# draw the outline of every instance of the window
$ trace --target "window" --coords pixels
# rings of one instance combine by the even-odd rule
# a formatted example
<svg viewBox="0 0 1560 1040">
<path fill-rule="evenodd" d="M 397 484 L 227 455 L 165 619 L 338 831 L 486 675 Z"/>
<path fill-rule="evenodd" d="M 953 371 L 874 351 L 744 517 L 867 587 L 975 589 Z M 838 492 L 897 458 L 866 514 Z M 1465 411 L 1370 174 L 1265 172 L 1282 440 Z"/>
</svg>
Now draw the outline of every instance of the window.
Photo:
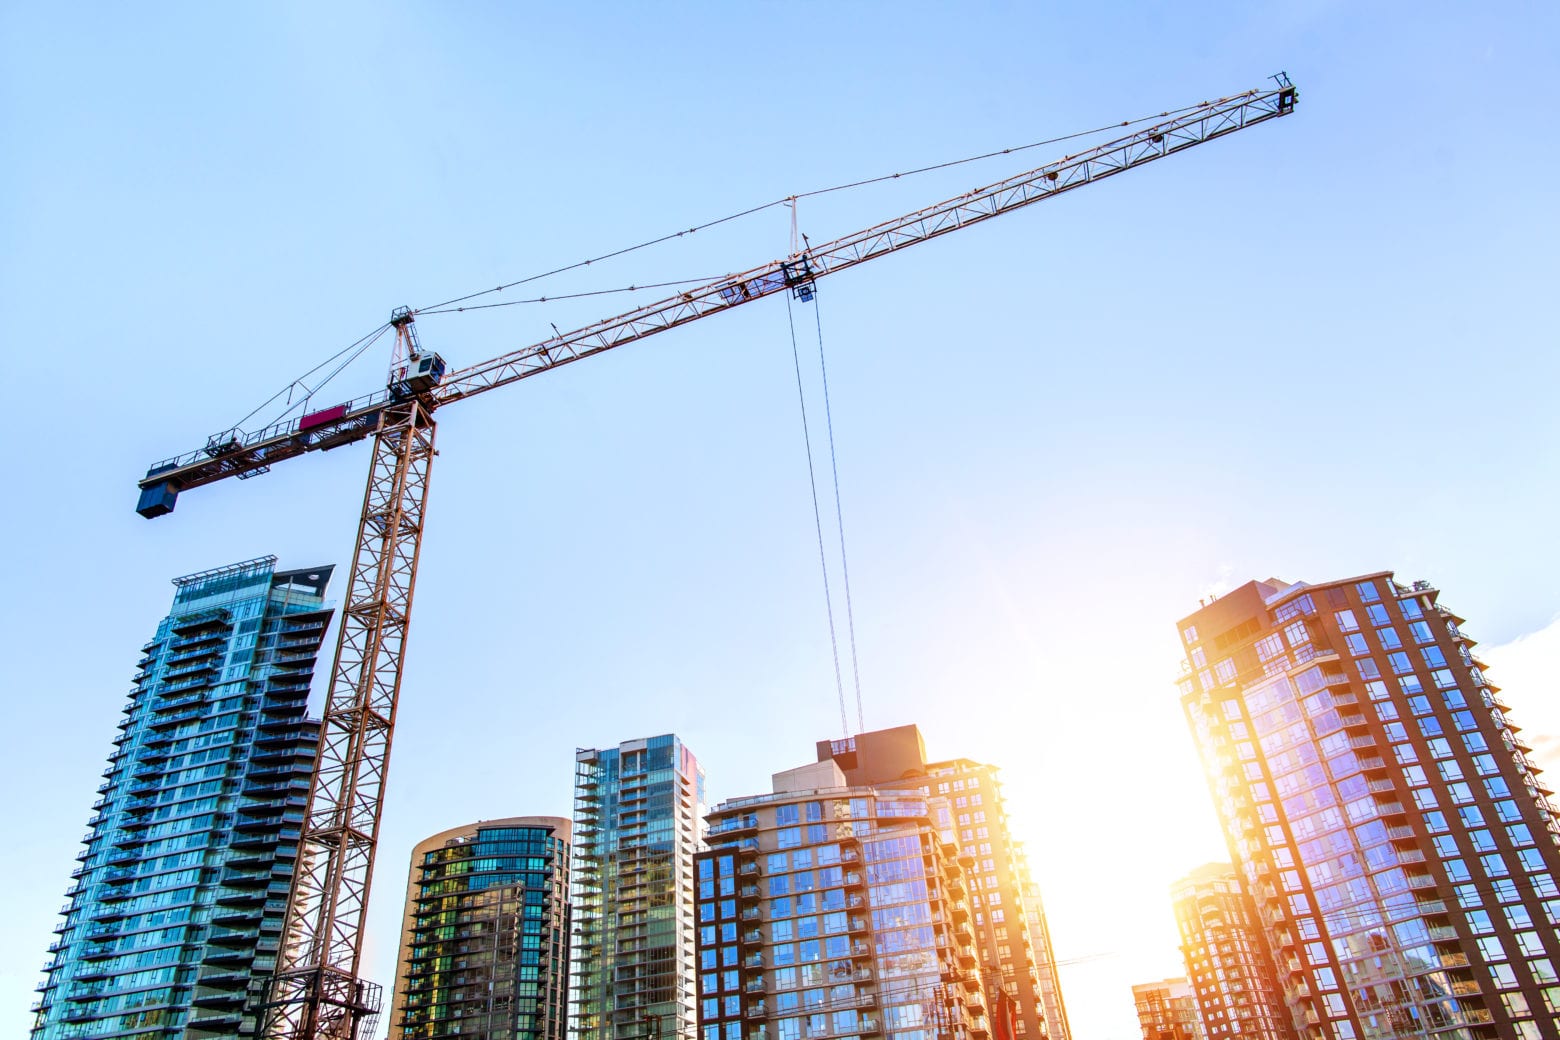
<svg viewBox="0 0 1560 1040">
<path fill-rule="evenodd" d="M 1491 978 L 1497 988 L 1517 987 L 1518 983 L 1513 970 L 1509 964 L 1501 962 L 1489 965 Z"/>
<path fill-rule="evenodd" d="M 1391 620 L 1386 608 L 1383 604 L 1377 603 L 1367 605 L 1366 610 L 1368 618 L 1373 626 L 1381 626 L 1390 624 Z"/>
<path fill-rule="evenodd" d="M 1340 630 L 1346 633 L 1357 631 L 1359 627 L 1358 623 L 1352 610 L 1345 609 L 1336 611 L 1334 616 Z"/>
<path fill-rule="evenodd" d="M 1401 640 L 1396 631 L 1389 626 L 1377 629 L 1376 633 L 1377 637 L 1383 648 L 1390 649 L 1396 649 L 1402 645 Z"/>
<path fill-rule="evenodd" d="M 1510 905 L 1503 907 L 1503 912 L 1511 928 L 1515 931 L 1533 927 L 1531 916 L 1525 907 L 1520 905 Z"/>
</svg>

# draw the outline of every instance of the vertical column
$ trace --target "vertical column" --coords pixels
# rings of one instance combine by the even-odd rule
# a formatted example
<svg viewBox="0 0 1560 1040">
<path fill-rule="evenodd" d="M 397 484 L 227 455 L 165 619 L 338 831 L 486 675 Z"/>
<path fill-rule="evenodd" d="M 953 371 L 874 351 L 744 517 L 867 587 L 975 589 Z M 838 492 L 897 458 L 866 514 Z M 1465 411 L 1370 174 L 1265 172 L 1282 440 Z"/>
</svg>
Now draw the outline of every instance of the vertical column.
<svg viewBox="0 0 1560 1040">
<path fill-rule="evenodd" d="M 292 1040 L 357 1040 L 372 1030 L 359 1024 L 379 1011 L 378 986 L 358 980 L 363 921 L 367 906 L 421 540 L 435 429 L 432 416 L 419 400 L 392 403 L 381 415 L 327 701 L 297 870 L 290 895 L 282 955 L 265 1010 L 265 1037 Z"/>
</svg>

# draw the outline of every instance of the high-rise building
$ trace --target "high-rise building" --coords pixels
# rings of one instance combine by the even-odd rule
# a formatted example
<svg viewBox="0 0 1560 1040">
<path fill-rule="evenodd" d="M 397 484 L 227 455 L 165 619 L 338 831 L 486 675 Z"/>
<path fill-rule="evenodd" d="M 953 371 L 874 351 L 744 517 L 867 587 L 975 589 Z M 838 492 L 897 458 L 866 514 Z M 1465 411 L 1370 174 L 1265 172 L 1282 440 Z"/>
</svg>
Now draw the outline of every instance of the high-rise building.
<svg viewBox="0 0 1560 1040">
<path fill-rule="evenodd" d="M 984 981 L 978 969 L 963 856 L 934 819 L 945 800 L 910 791 L 845 786 L 844 775 L 829 761 L 775 775 L 774 794 L 726 801 L 710 812 L 709 849 L 697 856 L 701 1040 L 865 1040 L 988 1040 L 992 1036 Z"/>
<path fill-rule="evenodd" d="M 1070 1040 L 1070 1029 L 1051 939 L 1039 887 L 1033 880 L 1026 880 L 1023 889 L 1025 916 L 1029 926 L 1032 947 L 1036 952 L 1036 965 L 1040 999 L 1049 1040 Z M 1020 861 L 1020 875 L 1029 879 L 1027 863 Z"/>
<path fill-rule="evenodd" d="M 1212 863 L 1199 868 L 1171 885 L 1171 895 L 1182 941 L 1181 951 L 1208 1039 L 1297 1040 L 1277 981 L 1274 961 L 1258 923 L 1256 907 L 1230 863 Z"/>
<path fill-rule="evenodd" d="M 1020 1040 L 1068 1040 L 1069 1034 L 1054 955 L 1039 900 L 1020 844 L 1012 837 L 997 767 L 965 759 L 928 762 L 919 727 L 907 725 L 816 744 L 818 760 L 837 763 L 850 786 L 891 787 L 946 799 L 948 818 L 939 822 L 973 863 L 970 874 L 971 898 L 981 969 L 1003 994 L 996 1022 L 999 1032 L 1010 1015 L 1014 1034 Z"/>
<path fill-rule="evenodd" d="M 176 579 L 173 607 L 143 651 L 72 885 L 36 1013 L 33 1040 L 132 1036 L 157 1040 L 253 1035 L 256 1023 L 251 1010 L 274 967 L 318 738 L 318 724 L 304 714 L 315 660 L 331 615 L 323 599 L 331 567 L 278 571 L 269 556 Z"/>
<path fill-rule="evenodd" d="M 533 816 L 484 821 L 443 831 L 419 843 L 412 852 L 389 1035 L 394 1040 L 460 1036 L 469 1040 L 566 1040 L 570 935 L 569 885 L 570 821 L 558 817 Z"/>
<path fill-rule="evenodd" d="M 1143 1040 L 1205 1040 L 1193 988 L 1186 978 L 1175 978 L 1132 986 L 1132 992 Z"/>
<path fill-rule="evenodd" d="M 576 756 L 574 828 L 574 1002 L 572 1029 L 576 1040 L 693 1040 L 697 1024 L 693 857 L 701 846 L 704 777 L 693 754 L 675 735 L 664 735 L 625 742 L 613 749 L 579 751 Z"/>
<path fill-rule="evenodd" d="M 1232 853 L 1276 960 L 1294 1026 L 1306 1040 L 1381 1040 L 1411 1036 L 1536 1040 L 1560 1035 L 1560 890 L 1555 817 L 1505 702 L 1489 682 L 1461 620 L 1425 581 L 1401 586 L 1389 571 L 1323 583 L 1251 582 L 1199 609 L 1179 624 L 1187 658 L 1181 700 L 1200 750 Z"/>
</svg>

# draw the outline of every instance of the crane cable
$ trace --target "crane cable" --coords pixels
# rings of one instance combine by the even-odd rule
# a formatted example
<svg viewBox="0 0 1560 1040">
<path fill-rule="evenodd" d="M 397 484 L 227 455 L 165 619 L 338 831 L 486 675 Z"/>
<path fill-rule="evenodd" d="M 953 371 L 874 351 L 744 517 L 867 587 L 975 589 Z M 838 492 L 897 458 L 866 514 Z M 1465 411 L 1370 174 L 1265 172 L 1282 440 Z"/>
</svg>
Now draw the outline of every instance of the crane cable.
<svg viewBox="0 0 1560 1040">
<path fill-rule="evenodd" d="M 1085 130 L 903 171 L 884 174 L 799 193 L 754 206 L 704 223 L 490 288 L 477 291 L 415 309 L 413 313 L 454 313 L 513 304 L 456 306 L 470 300 L 618 257 L 783 205 L 793 206 L 797 199 L 813 197 L 946 169 L 1131 126 L 1221 104 L 1233 99 L 1220 98 Z M 279 421 L 296 407 L 291 401 L 291 391 L 301 385 L 306 390 L 305 401 L 346 367 L 345 362 L 314 388 L 309 388 L 301 380 L 336 359 L 362 345 L 347 361 L 356 360 L 367 348 L 363 340 L 376 339 L 390 327 L 388 323 L 377 328 L 283 388 L 234 425 L 236 429 L 285 393 L 290 405 L 275 421 Z M 663 287 L 707 279 L 689 279 L 614 289 L 539 297 L 513 303 L 544 303 L 558 300 Z"/>
<path fill-rule="evenodd" d="M 386 322 L 304 373 L 275 393 L 234 424 L 233 429 L 239 429 L 253 417 L 285 394 L 287 398 L 287 407 L 264 425 L 269 426 L 279 422 L 298 407 L 306 407 L 313 395 L 329 383 L 354 361 L 365 353 L 392 325 Z M 311 388 L 304 380 L 344 355 L 349 355 L 318 383 Z M 292 400 L 292 392 L 301 387 L 305 394 L 296 401 Z"/>
<path fill-rule="evenodd" d="M 1160 113 L 1112 123 L 1094 128 L 903 171 L 888 173 L 799 193 L 750 207 L 725 216 L 570 264 L 415 309 L 414 314 L 434 312 L 483 296 L 615 258 L 780 206 L 790 204 L 800 198 L 808 198 L 946 169 L 1132 126 L 1223 104 L 1234 98 L 1225 97 L 1169 110 Z M 1240 97 L 1259 93 L 1251 90 Z"/>
<path fill-rule="evenodd" d="M 848 565 L 840 488 L 822 329 L 821 324 L 821 309 L 814 289 L 813 302 L 817 332 L 823 397 L 827 427 L 837 526 L 840 549 L 851 662 L 859 732 L 865 732 L 864 719 Z"/>
<path fill-rule="evenodd" d="M 806 454 L 823 585 L 843 737 L 850 735 L 839 657 L 839 650 L 829 580 L 811 443 L 795 327 L 790 295 L 786 294 L 787 312 Z"/>
</svg>

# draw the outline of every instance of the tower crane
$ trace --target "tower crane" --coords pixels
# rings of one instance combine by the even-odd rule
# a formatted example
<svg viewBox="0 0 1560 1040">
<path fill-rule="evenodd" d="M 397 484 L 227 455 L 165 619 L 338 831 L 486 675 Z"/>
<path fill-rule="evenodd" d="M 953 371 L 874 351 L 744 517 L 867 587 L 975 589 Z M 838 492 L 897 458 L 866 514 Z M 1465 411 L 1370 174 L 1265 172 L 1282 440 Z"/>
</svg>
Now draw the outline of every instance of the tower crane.
<svg viewBox="0 0 1560 1040">
<path fill-rule="evenodd" d="M 810 301 L 818 279 L 1034 204 L 1294 111 L 1298 90 L 1280 73 L 1274 85 L 1203 104 L 1105 144 L 773 261 L 463 368 L 449 370 L 443 358 L 419 344 L 414 310 L 398 308 L 391 319 L 396 344 L 386 389 L 255 432 L 228 431 L 211 437 L 203 448 L 154 464 L 139 482 L 138 512 L 149 518 L 171 513 L 181 492 L 232 477 L 250 478 L 285 460 L 371 438 L 370 467 L 324 711 L 318 752 L 285 919 L 284 944 L 263 1008 L 263 1033 L 273 1040 L 356 1040 L 379 1007 L 378 988 L 360 977 L 364 929 L 416 579 L 439 408 L 784 291 Z"/>
</svg>

